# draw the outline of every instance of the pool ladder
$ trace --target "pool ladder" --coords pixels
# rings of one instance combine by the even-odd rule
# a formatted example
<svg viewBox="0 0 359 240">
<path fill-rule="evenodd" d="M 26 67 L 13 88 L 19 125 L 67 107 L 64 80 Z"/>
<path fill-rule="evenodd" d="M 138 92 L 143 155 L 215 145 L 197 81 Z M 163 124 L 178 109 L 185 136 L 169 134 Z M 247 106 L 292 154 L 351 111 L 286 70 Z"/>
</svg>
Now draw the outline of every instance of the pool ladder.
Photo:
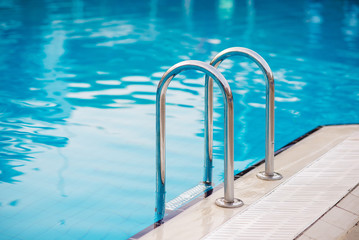
<svg viewBox="0 0 359 240">
<path fill-rule="evenodd" d="M 242 201 L 234 197 L 234 124 L 233 97 L 231 89 L 227 81 L 220 72 L 216 69 L 222 61 L 229 57 L 237 55 L 244 56 L 253 60 L 261 69 L 266 78 L 266 132 L 265 155 L 265 171 L 257 173 L 257 177 L 264 180 L 278 180 L 283 177 L 278 173 L 274 172 L 274 80 L 272 72 L 265 60 L 258 54 L 250 49 L 238 47 L 233 47 L 225 50 L 217 54 L 209 64 L 200 61 L 190 60 L 177 63 L 166 71 L 158 84 L 156 96 L 156 202 L 156 219 L 160 222 L 163 218 L 165 214 L 165 193 L 166 171 L 165 167 L 166 163 L 165 148 L 165 118 L 166 94 L 168 86 L 172 79 L 178 74 L 183 71 L 192 69 L 200 71 L 206 74 L 205 79 L 205 162 L 204 166 L 205 170 L 203 182 L 208 186 L 212 186 L 213 146 L 213 80 L 217 83 L 224 97 L 224 192 L 224 197 L 216 200 L 215 204 L 221 207 L 232 208 L 239 207 L 243 205 Z"/>
</svg>

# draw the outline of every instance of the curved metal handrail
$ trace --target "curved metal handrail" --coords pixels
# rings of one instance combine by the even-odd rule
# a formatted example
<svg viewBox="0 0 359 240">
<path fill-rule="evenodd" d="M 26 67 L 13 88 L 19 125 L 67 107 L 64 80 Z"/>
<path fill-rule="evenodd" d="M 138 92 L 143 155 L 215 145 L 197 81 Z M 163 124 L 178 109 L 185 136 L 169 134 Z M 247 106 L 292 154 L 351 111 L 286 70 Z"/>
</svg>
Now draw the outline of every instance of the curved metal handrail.
<svg viewBox="0 0 359 240">
<path fill-rule="evenodd" d="M 278 173 L 274 172 L 274 106 L 275 102 L 274 93 L 274 79 L 272 71 L 266 61 L 258 54 L 250 49 L 239 47 L 231 47 L 217 54 L 209 64 L 216 68 L 220 65 L 222 61 L 229 57 L 237 55 L 244 56 L 254 61 L 259 66 L 266 78 L 266 126 L 265 159 L 265 171 L 257 174 L 257 177 L 264 180 L 278 180 L 283 177 Z M 213 81 L 211 76 L 206 75 L 205 85 L 206 87 L 205 93 L 206 109 L 205 108 L 206 121 L 205 125 L 206 137 L 205 141 L 207 145 L 206 146 L 207 151 L 206 152 L 205 169 L 212 169 L 212 154 L 213 132 L 212 128 L 213 122 Z M 211 172 L 207 171 L 205 175 L 205 180 L 211 183 L 212 179 Z"/>
<path fill-rule="evenodd" d="M 208 64 L 200 61 L 190 60 L 181 62 L 173 66 L 165 72 L 160 81 L 157 88 L 156 99 L 156 180 L 157 184 L 156 191 L 156 207 L 155 211 L 157 220 L 163 219 L 165 212 L 165 185 L 166 175 L 165 165 L 166 161 L 165 156 L 165 122 L 166 92 L 169 84 L 174 77 L 182 71 L 191 69 L 201 71 L 216 81 L 220 88 L 225 98 L 224 105 L 224 139 L 225 157 L 224 162 L 225 166 L 224 179 L 224 198 L 217 199 L 216 204 L 223 207 L 238 207 L 243 205 L 242 201 L 234 198 L 234 181 L 233 170 L 234 159 L 233 110 L 233 99 L 231 90 L 228 83 L 220 72 Z"/>
</svg>

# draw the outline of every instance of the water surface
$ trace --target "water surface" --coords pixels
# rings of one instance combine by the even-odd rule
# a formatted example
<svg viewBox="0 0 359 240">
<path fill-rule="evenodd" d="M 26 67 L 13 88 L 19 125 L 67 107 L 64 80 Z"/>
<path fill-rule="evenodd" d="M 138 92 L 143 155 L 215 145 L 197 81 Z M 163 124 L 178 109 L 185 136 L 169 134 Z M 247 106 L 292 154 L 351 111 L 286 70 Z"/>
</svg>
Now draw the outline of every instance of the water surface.
<svg viewBox="0 0 359 240">
<path fill-rule="evenodd" d="M 0 3 L 0 192 L 0 239 L 126 239 L 153 223 L 155 191 L 155 91 L 162 74 L 171 66 L 180 61 L 191 59 L 209 62 L 215 54 L 228 47 L 239 46 L 253 49 L 266 59 L 274 73 L 276 85 L 276 150 L 319 125 L 359 123 L 359 5 L 357 1 L 293 1 L 235 0 L 133 1 L 32 0 L 28 1 L 7 0 Z M 203 172 L 204 76 L 198 72 L 188 71 L 177 76 L 169 87 L 167 101 L 167 200 L 172 199 L 201 182 Z M 235 171 L 239 172 L 264 158 L 265 94 L 265 80 L 257 66 L 246 59 L 234 57 L 223 62 L 219 69 L 228 80 L 234 94 L 235 108 Z M 214 180 L 217 185 L 223 181 L 223 101 L 220 91 L 216 87 L 214 118 Z"/>
</svg>

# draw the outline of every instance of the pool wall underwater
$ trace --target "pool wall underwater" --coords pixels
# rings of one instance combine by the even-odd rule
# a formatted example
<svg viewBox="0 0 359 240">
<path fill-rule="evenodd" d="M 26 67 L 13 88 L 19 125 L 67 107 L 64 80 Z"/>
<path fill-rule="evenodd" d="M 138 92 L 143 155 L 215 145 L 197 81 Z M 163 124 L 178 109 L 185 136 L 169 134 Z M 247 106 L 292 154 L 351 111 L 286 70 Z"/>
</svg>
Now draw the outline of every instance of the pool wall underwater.
<svg viewBox="0 0 359 240">
<path fill-rule="evenodd" d="M 359 123 L 359 4 L 355 1 L 237 1 L 226 0 L 206 1 L 119 1 L 41 0 L 23 1 L 9 0 L 0 2 L 0 117 L 0 239 L 127 239 L 154 223 L 155 189 L 155 104 L 156 87 L 163 73 L 175 63 L 190 59 L 208 62 L 219 52 L 229 47 L 238 46 L 253 49 L 266 59 L 274 74 L 276 101 L 275 150 L 279 149 L 319 125 Z M 167 97 L 167 201 L 171 200 L 202 181 L 204 152 L 204 74 L 190 71 L 179 75 L 169 86 Z M 234 98 L 235 118 L 235 175 L 263 160 L 265 135 L 265 80 L 259 68 L 249 60 L 239 57 L 234 57 L 223 62 L 219 68 L 231 86 Z M 216 187 L 223 181 L 223 103 L 219 88 L 214 88 L 214 158 L 213 179 Z"/>
</svg>

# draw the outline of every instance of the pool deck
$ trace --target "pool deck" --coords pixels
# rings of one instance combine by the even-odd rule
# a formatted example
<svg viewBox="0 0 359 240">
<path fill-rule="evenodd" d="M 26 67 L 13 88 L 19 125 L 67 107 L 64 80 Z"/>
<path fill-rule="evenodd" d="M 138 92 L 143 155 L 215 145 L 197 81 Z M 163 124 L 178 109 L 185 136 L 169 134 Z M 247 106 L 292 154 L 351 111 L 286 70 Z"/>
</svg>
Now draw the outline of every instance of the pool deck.
<svg viewBox="0 0 359 240">
<path fill-rule="evenodd" d="M 359 160 L 359 125 L 341 125 L 337 126 L 325 126 L 290 147 L 275 157 L 275 170 L 283 175 L 283 179 L 279 181 L 264 181 L 256 178 L 256 173 L 265 169 L 263 164 L 244 175 L 235 181 L 235 197 L 240 198 L 245 204 L 242 208 L 230 209 L 217 207 L 214 203 L 216 199 L 223 196 L 223 190 L 221 189 L 185 210 L 175 217 L 140 238 L 141 240 L 168 239 L 174 240 L 179 239 L 294 239 L 302 240 L 307 239 L 359 239 L 358 223 L 359 219 Z"/>
</svg>

